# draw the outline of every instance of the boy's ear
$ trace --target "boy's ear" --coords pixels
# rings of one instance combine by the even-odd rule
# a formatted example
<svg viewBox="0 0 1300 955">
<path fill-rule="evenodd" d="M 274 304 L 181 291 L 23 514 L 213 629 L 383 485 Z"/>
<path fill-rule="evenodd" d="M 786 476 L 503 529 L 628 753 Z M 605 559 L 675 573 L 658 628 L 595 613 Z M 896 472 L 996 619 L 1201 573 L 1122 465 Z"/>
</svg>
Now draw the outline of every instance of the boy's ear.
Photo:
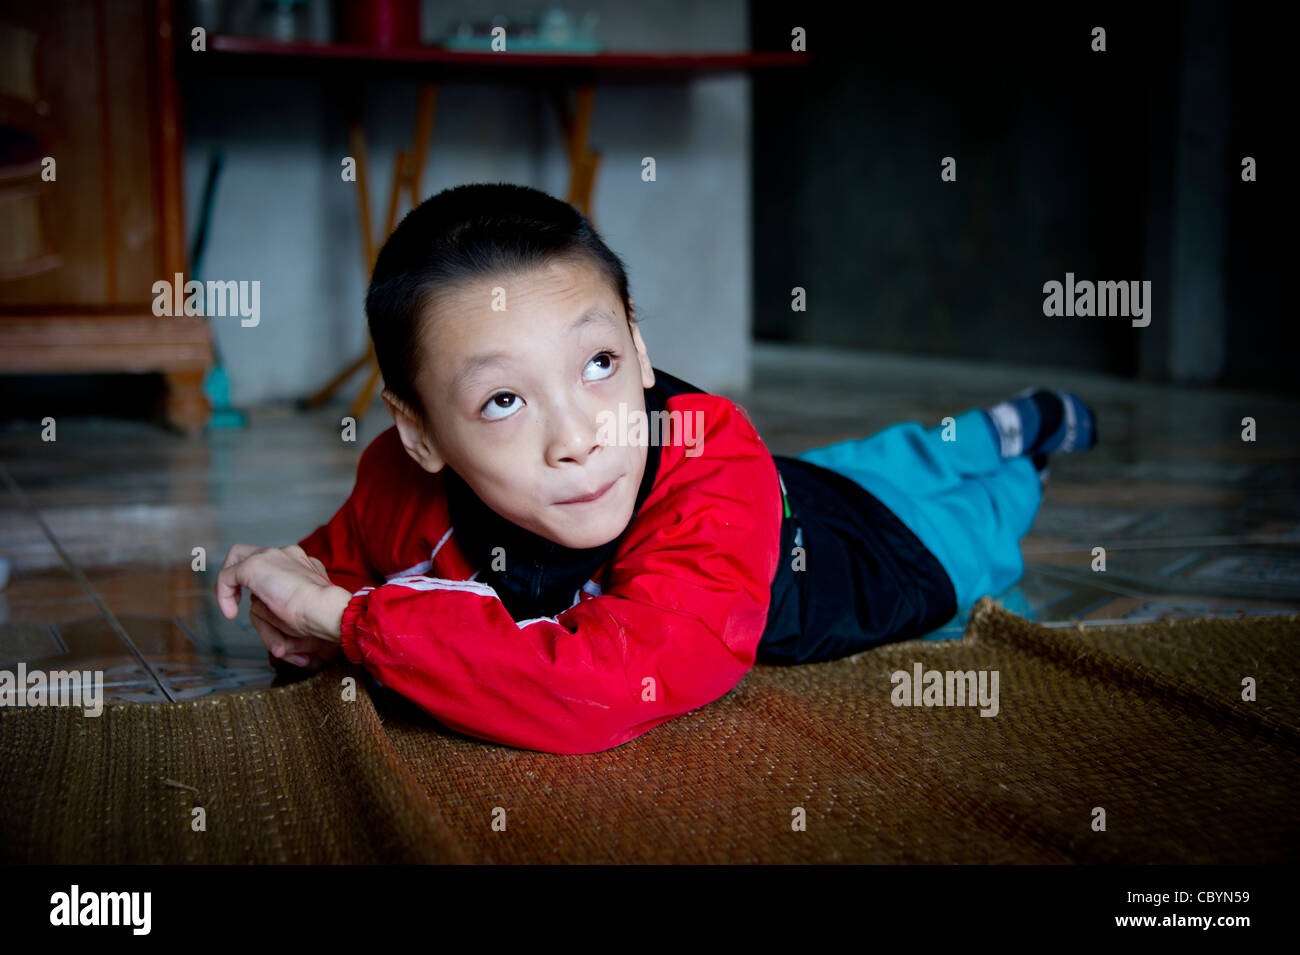
<svg viewBox="0 0 1300 955">
<path fill-rule="evenodd" d="M 643 388 L 652 388 L 656 382 L 650 359 L 639 329 L 639 324 L 634 319 L 631 325 L 631 332 L 640 367 L 642 384 Z"/>
<path fill-rule="evenodd" d="M 428 435 L 422 420 L 409 406 L 385 387 L 380 394 L 394 420 L 402 443 L 409 456 L 426 471 L 435 473 L 442 469 L 445 464 L 435 444 Z"/>
</svg>

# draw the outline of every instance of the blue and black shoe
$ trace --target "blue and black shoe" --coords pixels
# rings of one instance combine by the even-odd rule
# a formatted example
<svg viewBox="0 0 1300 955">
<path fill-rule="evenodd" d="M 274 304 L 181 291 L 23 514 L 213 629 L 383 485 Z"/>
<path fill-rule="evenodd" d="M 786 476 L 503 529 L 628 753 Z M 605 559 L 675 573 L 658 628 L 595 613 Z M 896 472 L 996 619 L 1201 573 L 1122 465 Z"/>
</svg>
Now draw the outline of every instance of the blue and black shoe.
<svg viewBox="0 0 1300 955">
<path fill-rule="evenodd" d="M 985 414 L 1002 456 L 1007 458 L 1025 455 L 1034 458 L 1036 466 L 1040 457 L 1053 453 L 1067 453 L 1089 449 L 1097 443 L 1097 430 L 1095 414 L 1077 395 L 1069 392 L 1030 388 L 986 410 Z"/>
<path fill-rule="evenodd" d="M 1037 407 L 1041 419 L 1037 437 L 1026 448 L 1025 453 L 1032 455 L 1076 452 L 1090 449 L 1096 445 L 1098 436 L 1095 412 L 1072 392 L 1031 389 L 1020 397 L 1028 397 Z"/>
</svg>

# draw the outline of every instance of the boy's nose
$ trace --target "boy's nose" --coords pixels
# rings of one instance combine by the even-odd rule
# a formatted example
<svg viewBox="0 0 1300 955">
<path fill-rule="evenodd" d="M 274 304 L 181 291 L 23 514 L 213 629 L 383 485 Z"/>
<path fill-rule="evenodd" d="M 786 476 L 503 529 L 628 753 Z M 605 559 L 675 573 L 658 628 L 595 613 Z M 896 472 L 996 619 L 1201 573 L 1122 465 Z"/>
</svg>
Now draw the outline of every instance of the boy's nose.
<svg viewBox="0 0 1300 955">
<path fill-rule="evenodd" d="M 591 453 L 601 446 L 598 437 L 595 421 L 583 412 L 570 408 L 561 413 L 553 422 L 553 429 L 549 442 L 549 455 L 552 464 L 573 463 L 584 464 Z"/>
<path fill-rule="evenodd" d="M 576 434 L 569 440 L 563 440 L 552 445 L 552 463 L 559 464 L 568 463 L 585 464 L 589 457 L 600 445 L 593 437 Z"/>
</svg>

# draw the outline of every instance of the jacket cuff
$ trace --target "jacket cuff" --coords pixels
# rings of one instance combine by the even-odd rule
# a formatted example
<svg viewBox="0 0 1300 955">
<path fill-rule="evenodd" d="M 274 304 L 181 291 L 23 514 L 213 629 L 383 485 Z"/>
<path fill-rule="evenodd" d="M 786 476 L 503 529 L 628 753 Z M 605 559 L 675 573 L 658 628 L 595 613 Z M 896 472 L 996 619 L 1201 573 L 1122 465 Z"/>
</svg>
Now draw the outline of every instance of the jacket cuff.
<svg viewBox="0 0 1300 955">
<path fill-rule="evenodd" d="M 340 641 L 345 657 L 353 664 L 362 665 L 364 661 L 358 644 L 357 627 L 359 620 L 366 606 L 373 587 L 364 587 L 354 593 L 342 615 Z"/>
</svg>

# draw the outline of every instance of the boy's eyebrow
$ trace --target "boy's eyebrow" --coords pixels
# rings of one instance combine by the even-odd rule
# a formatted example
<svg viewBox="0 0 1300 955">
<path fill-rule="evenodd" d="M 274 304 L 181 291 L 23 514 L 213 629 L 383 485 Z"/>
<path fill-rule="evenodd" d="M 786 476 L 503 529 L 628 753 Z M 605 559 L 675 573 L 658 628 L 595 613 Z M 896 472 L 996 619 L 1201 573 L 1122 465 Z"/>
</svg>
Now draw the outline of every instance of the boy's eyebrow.
<svg viewBox="0 0 1300 955">
<path fill-rule="evenodd" d="M 502 351 L 494 351 L 474 356 L 466 361 L 452 383 L 453 391 L 459 391 L 468 386 L 483 369 L 489 366 L 507 363 L 514 356 Z M 589 308 L 570 326 L 568 334 L 572 335 L 587 325 L 596 322 L 602 322 L 617 327 L 617 320 L 610 311 L 602 306 L 596 305 Z"/>
<path fill-rule="evenodd" d="M 453 391 L 461 391 L 471 384 L 481 370 L 488 366 L 507 363 L 511 356 L 506 353 L 498 351 L 478 355 L 466 361 L 452 383 Z"/>
<path fill-rule="evenodd" d="M 598 305 L 594 305 L 587 309 L 569 328 L 569 334 L 572 335 L 586 325 L 592 322 L 601 321 L 617 327 L 617 319 L 608 309 Z"/>
</svg>

